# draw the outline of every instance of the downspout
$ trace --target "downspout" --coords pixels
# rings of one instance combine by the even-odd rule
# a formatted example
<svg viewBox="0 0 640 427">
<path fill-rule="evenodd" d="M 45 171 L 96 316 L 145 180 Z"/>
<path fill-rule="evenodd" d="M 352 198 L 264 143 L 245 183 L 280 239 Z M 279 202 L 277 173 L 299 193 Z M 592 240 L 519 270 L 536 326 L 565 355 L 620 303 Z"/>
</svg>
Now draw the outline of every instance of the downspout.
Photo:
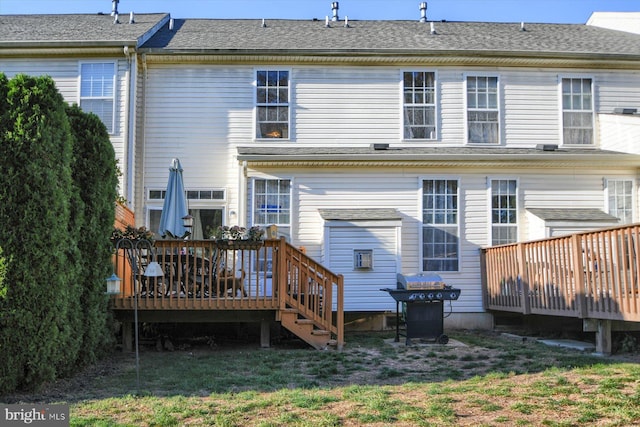
<svg viewBox="0 0 640 427">
<path fill-rule="evenodd" d="M 127 118 L 127 126 L 125 130 L 125 136 L 124 140 L 125 146 L 126 165 L 125 172 L 125 196 L 128 203 L 128 207 L 133 210 L 134 196 L 133 190 L 134 188 L 134 164 L 133 160 L 135 151 L 135 106 L 136 86 L 137 54 L 134 47 L 124 46 L 124 52 L 128 62 L 127 75 L 128 85 L 127 83 L 126 95 L 127 101 L 125 105 L 125 114 Z"/>
<path fill-rule="evenodd" d="M 243 223 L 246 225 L 250 225 L 251 218 L 248 217 L 248 213 L 246 197 L 247 191 L 247 161 L 243 161 L 239 173 L 238 204 L 238 222 L 240 225 L 240 219 L 243 218 Z"/>
</svg>

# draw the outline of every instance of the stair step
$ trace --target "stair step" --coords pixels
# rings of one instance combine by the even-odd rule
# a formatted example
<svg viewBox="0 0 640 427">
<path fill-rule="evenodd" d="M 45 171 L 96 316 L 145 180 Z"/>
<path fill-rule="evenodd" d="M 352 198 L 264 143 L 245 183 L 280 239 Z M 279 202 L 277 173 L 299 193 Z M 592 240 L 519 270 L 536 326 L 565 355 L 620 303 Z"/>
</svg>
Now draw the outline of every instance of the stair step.
<svg viewBox="0 0 640 427">
<path fill-rule="evenodd" d="M 326 330 L 320 330 L 319 329 L 311 331 L 311 334 L 313 335 L 322 336 L 331 334 Z"/>
<path fill-rule="evenodd" d="M 328 347 L 329 346 L 332 346 L 333 347 L 337 346 L 338 342 L 336 341 L 338 340 L 332 339 L 327 342 Z"/>
<path fill-rule="evenodd" d="M 309 324 L 313 324 L 313 320 L 309 319 L 298 319 L 297 318 L 296 323 L 303 325 Z"/>
</svg>

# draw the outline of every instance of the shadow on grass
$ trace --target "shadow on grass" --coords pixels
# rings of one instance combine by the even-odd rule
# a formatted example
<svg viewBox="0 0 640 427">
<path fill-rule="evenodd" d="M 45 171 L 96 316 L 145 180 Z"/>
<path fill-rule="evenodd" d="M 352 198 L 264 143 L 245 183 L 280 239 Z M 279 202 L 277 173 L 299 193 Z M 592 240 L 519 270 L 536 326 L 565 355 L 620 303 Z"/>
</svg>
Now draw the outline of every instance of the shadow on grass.
<svg viewBox="0 0 640 427">
<path fill-rule="evenodd" d="M 226 343 L 214 347 L 202 344 L 181 346 L 175 351 L 157 351 L 151 346 L 142 346 L 140 350 L 140 388 L 136 383 L 135 354 L 114 352 L 98 364 L 73 377 L 48 385 L 38 392 L 16 393 L 0 398 L 3 403 L 31 402 L 36 403 L 75 402 L 131 396 L 207 396 L 218 393 L 269 392 L 284 389 L 311 389 L 361 385 L 399 385 L 413 383 L 434 383 L 500 374 L 516 375 L 541 372 L 550 369 L 569 369 L 620 362 L 614 358 L 603 358 L 555 347 L 549 347 L 533 342 L 520 342 L 506 339 L 495 333 L 470 331 L 452 331 L 449 345 L 425 344 L 410 346 L 388 344 L 394 336 L 393 332 L 373 333 L 352 333 L 345 336 L 347 343 L 343 351 L 317 351 L 296 340 L 279 342 L 268 349 L 261 349 L 254 343 Z M 457 341 L 465 345 L 451 345 Z"/>
</svg>

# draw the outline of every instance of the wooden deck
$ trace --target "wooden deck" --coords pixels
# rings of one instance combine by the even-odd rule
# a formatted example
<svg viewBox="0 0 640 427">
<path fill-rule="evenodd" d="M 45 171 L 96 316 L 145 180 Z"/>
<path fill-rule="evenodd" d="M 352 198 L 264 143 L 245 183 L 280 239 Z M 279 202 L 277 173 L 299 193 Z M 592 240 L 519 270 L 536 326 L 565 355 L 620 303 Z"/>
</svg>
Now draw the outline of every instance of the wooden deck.
<svg viewBox="0 0 640 427">
<path fill-rule="evenodd" d="M 630 225 L 548 239 L 487 248 L 482 250 L 482 275 L 484 303 L 485 309 L 531 314 L 561 316 L 588 319 L 640 322 L 640 259 L 637 254 L 640 247 L 640 224 Z"/>
<path fill-rule="evenodd" d="M 111 305 L 117 318 L 129 322 L 133 321 L 133 311 L 137 312 L 139 321 L 204 322 L 261 321 L 279 321 L 282 325 L 316 348 L 340 347 L 344 346 L 343 277 L 333 273 L 281 238 L 252 244 L 246 242 L 227 245 L 209 240 L 196 241 L 186 240 L 159 240 L 152 245 L 145 241 L 119 243 L 114 267 L 117 275 L 123 279 L 120 293 L 112 296 Z M 162 276 L 149 276 L 151 262 L 158 262 L 162 269 Z"/>
</svg>

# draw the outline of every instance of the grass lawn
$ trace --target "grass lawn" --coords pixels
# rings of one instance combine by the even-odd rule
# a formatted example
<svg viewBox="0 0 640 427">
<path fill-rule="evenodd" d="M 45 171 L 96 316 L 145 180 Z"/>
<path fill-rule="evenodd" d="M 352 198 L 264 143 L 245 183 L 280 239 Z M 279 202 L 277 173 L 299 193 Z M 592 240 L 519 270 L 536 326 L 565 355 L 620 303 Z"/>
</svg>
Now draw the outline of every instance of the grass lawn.
<svg viewBox="0 0 640 427">
<path fill-rule="evenodd" d="M 228 343 L 216 345 L 180 345 L 173 351 L 157 351 L 151 346 L 142 348 L 140 354 L 140 388 L 136 383 L 135 358 L 133 354 L 117 352 L 75 377 L 52 384 L 35 393 L 22 393 L 1 397 L 0 402 L 70 403 L 72 426 L 377 426 L 440 426 L 457 425 L 480 426 L 640 426 L 640 356 L 633 354 L 603 358 L 529 341 L 521 342 L 505 338 L 496 333 L 465 331 L 447 331 L 451 339 L 449 345 L 421 344 L 408 347 L 393 342 L 393 332 L 346 334 L 347 344 L 342 352 L 313 350 L 295 341 L 280 343 L 269 349 L 259 349 L 257 343 Z"/>
</svg>

